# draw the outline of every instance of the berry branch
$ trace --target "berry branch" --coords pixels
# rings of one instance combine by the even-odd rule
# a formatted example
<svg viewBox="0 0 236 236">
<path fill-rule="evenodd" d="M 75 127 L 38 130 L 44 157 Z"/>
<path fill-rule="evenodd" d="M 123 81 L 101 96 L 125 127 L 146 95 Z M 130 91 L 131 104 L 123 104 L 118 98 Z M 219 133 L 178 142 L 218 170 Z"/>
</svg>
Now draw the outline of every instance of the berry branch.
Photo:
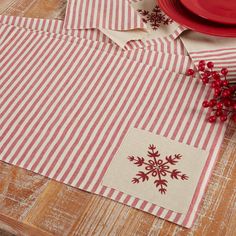
<svg viewBox="0 0 236 236">
<path fill-rule="evenodd" d="M 224 122 L 231 118 L 236 124 L 236 82 L 230 82 L 227 78 L 228 72 L 228 68 L 222 68 L 220 72 L 214 70 L 214 62 L 206 62 L 202 59 L 197 66 L 197 72 L 199 72 L 201 81 L 206 85 L 209 84 L 214 91 L 214 97 L 208 101 L 207 100 L 203 101 L 202 106 L 205 108 L 210 108 L 213 113 L 207 120 L 211 123 L 215 123 L 218 119 L 223 122 Z M 196 72 L 192 69 L 187 69 L 187 75 L 193 77 Z"/>
</svg>

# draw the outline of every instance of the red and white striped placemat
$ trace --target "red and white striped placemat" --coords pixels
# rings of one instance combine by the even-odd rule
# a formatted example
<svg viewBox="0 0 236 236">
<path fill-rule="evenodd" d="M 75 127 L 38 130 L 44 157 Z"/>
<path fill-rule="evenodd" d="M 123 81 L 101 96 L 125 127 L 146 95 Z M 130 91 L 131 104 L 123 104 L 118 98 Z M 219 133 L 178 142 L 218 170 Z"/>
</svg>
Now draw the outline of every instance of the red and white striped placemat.
<svg viewBox="0 0 236 236">
<path fill-rule="evenodd" d="M 107 197 L 158 216 L 186 227 L 191 227 L 215 162 L 225 130 L 225 124 L 219 123 L 212 125 L 205 121 L 206 114 L 201 105 L 201 100 L 209 98 L 210 92 L 206 87 L 192 79 L 179 74 L 149 66 L 103 50 L 89 47 L 86 40 L 68 41 L 44 32 L 38 32 L 1 24 L 1 67 L 2 77 L 0 86 L 1 94 L 1 160 L 33 171 L 78 188 Z M 210 151 L 210 155 L 204 168 L 191 204 L 187 214 L 179 214 L 142 200 L 101 185 L 102 179 L 125 135 L 131 127 L 143 129 L 178 141 L 202 149 Z"/>
</svg>

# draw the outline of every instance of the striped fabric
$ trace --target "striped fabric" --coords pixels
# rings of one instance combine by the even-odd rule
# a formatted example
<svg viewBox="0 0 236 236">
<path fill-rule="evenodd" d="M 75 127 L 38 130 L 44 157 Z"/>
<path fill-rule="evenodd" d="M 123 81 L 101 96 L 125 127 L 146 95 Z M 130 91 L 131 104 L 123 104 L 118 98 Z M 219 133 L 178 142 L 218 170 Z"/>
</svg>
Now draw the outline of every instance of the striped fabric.
<svg viewBox="0 0 236 236">
<path fill-rule="evenodd" d="M 104 196 L 184 226 L 190 228 L 193 222 L 212 170 L 224 135 L 225 125 L 221 123 L 214 125 L 205 122 L 206 111 L 202 109 L 201 101 L 210 97 L 210 91 L 200 83 L 185 76 L 127 59 L 118 53 L 112 53 L 112 47 L 102 51 L 99 46 L 92 47 L 88 40 L 64 40 L 46 32 L 38 32 L 1 24 L 0 29 L 1 44 L 0 49 L 1 63 L 0 67 L 1 75 L 0 89 L 1 97 L 0 103 L 1 111 L 1 145 L 0 160 L 19 166 L 78 188 Z M 143 129 L 190 145 L 199 148 L 210 151 L 210 155 L 203 170 L 189 210 L 187 214 L 180 214 L 112 189 L 102 186 L 103 177 L 122 141 L 127 132 L 132 127 Z M 165 61 L 165 67 L 169 66 L 169 61 Z"/>
<path fill-rule="evenodd" d="M 65 20 L 65 25 L 64 25 L 66 29 L 78 29 L 99 28 L 103 28 L 113 30 L 128 30 L 140 28 L 146 28 L 146 27 L 141 18 L 133 8 L 129 4 L 128 0 L 68 0 L 68 3 Z"/>
</svg>

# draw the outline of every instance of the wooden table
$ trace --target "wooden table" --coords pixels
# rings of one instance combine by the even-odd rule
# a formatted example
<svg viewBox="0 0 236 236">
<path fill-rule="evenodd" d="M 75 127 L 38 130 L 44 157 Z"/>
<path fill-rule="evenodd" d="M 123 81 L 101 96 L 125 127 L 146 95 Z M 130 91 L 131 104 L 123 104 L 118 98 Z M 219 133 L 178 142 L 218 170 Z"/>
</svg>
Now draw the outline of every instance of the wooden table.
<svg viewBox="0 0 236 236">
<path fill-rule="evenodd" d="M 236 235 L 236 130 L 236 124 L 230 123 L 227 130 L 218 161 L 215 168 L 206 193 L 196 222 L 192 229 L 185 229 L 157 218 L 151 215 L 93 194 L 87 193 L 46 178 L 23 169 L 0 162 L 0 228 L 17 235 L 43 236 L 50 235 L 62 236 L 73 235 L 85 236 L 90 235 L 123 235 L 127 236 L 132 235 L 144 236 L 149 235 L 160 235 L 167 236 L 171 235 L 218 236 L 231 236 Z M 0 14 L 20 15 L 20 16 L 63 19 L 65 12 L 66 4 L 66 0 L 0 0 Z"/>
</svg>

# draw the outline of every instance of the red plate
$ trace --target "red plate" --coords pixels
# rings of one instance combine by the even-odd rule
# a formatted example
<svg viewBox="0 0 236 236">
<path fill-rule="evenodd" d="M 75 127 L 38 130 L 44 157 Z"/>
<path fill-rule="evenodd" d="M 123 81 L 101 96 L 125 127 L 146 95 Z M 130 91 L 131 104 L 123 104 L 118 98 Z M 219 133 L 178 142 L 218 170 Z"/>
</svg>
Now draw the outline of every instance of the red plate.
<svg viewBox="0 0 236 236">
<path fill-rule="evenodd" d="M 188 10 L 181 4 L 179 0 L 158 0 L 159 5 L 166 14 L 171 18 L 180 24 L 185 26 L 190 29 L 203 33 L 217 36 L 230 37 L 236 37 L 236 26 L 230 25 L 224 25 L 209 21 L 198 16 L 194 14 Z M 227 2 L 227 0 L 224 1 Z"/>
<path fill-rule="evenodd" d="M 236 26 L 236 0 L 185 0 L 180 0 L 184 6 L 197 15 L 209 20 L 225 24 L 235 24 Z"/>
</svg>

